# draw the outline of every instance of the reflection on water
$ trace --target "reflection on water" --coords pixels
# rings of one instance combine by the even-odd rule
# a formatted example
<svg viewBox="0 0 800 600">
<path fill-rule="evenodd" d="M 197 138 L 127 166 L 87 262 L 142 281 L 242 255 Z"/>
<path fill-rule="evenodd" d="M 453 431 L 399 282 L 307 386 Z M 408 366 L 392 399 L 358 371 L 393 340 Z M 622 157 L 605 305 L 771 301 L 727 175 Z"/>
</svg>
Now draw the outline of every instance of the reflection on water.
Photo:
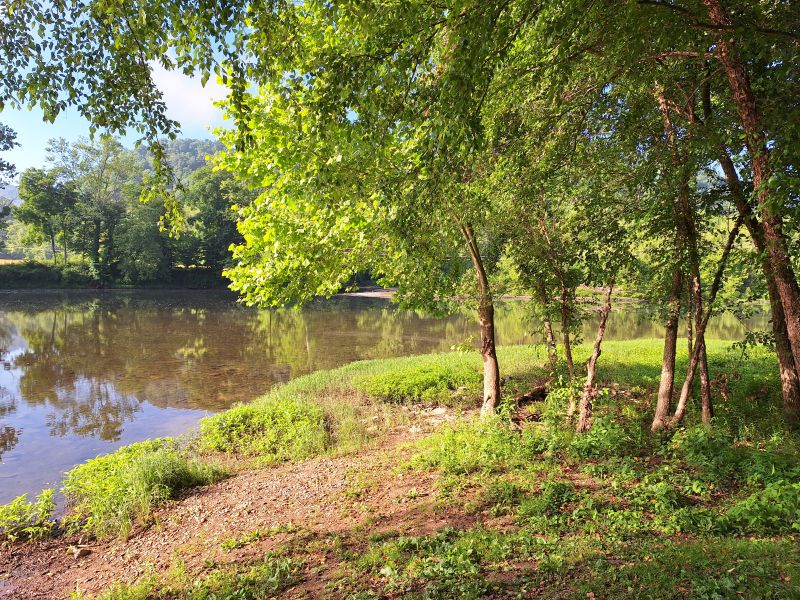
<svg viewBox="0 0 800 600">
<path fill-rule="evenodd" d="M 19 292 L 0 295 L 0 504 L 20 494 L 58 483 L 64 471 L 79 462 L 132 441 L 184 432 L 203 415 L 258 396 L 275 384 L 311 371 L 336 367 L 353 360 L 440 351 L 479 335 L 471 314 L 436 319 L 412 312 L 399 312 L 385 300 L 348 297 L 317 303 L 302 310 L 257 311 L 238 306 L 226 292 L 130 292 Z M 524 302 L 509 302 L 498 309 L 498 342 L 506 344 L 537 343 Z M 661 336 L 664 329 L 634 310 L 613 311 L 607 328 L 610 340 Z M 725 315 L 716 319 L 708 337 L 740 339 L 745 329 L 735 317 Z M 585 324 L 584 339 L 594 338 L 592 319 Z"/>
</svg>

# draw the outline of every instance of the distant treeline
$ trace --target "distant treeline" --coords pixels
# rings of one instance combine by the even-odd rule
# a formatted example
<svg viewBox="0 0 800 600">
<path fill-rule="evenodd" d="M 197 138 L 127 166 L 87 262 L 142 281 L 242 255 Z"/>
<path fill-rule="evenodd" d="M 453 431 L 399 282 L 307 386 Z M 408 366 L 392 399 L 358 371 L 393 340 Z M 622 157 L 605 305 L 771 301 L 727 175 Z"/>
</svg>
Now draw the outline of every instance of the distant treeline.
<svg viewBox="0 0 800 600">
<path fill-rule="evenodd" d="M 215 172 L 205 159 L 221 147 L 214 141 L 183 139 L 167 142 L 171 163 L 182 186 L 179 194 L 185 225 L 178 236 L 172 236 L 160 226 L 165 207 L 163 201 L 140 202 L 140 192 L 151 169 L 146 152 L 126 149 L 116 138 L 106 137 L 94 141 L 82 140 L 72 144 L 62 139 L 50 141 L 45 167 L 25 169 L 19 180 L 19 200 L 3 218 L 0 251 L 27 260 L 0 266 L 0 287 L 89 287 L 170 285 L 196 287 L 225 286 L 222 270 L 230 264 L 228 246 L 240 240 L 232 205 L 247 205 L 254 195 L 235 182 L 229 173 Z"/>
</svg>

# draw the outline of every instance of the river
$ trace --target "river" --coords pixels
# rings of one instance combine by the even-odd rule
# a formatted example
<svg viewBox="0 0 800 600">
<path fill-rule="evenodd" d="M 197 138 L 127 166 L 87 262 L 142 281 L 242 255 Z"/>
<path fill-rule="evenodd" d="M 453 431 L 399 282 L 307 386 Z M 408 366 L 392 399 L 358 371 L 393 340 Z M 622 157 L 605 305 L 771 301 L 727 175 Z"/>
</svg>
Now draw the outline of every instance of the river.
<svg viewBox="0 0 800 600">
<path fill-rule="evenodd" d="M 479 335 L 474 317 L 457 313 L 440 319 L 397 309 L 386 299 L 345 296 L 315 303 L 300 310 L 261 311 L 240 306 L 227 291 L 153 291 L 34 291 L 0 292 L 0 503 L 59 484 L 64 472 L 79 462 L 135 441 L 186 432 L 203 416 L 258 397 L 275 384 L 317 370 L 336 367 L 355 360 L 442 351 Z M 536 344 L 525 301 L 504 302 L 497 310 L 498 344 Z M 607 335 L 609 339 L 661 337 L 663 329 L 640 311 L 629 308 L 611 313 Z M 732 315 L 721 315 L 709 326 L 709 338 L 740 339 L 746 329 Z M 584 339 L 592 340 L 594 324 L 590 317 L 585 324 Z"/>
</svg>

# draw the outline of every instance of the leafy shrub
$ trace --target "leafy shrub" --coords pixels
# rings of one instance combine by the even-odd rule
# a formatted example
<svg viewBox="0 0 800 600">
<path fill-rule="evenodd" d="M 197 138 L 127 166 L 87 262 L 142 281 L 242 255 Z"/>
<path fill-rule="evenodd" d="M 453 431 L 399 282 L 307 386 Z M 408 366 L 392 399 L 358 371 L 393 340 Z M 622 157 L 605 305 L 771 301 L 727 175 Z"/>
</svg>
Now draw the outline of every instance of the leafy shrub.
<svg viewBox="0 0 800 600">
<path fill-rule="evenodd" d="M 58 287 L 61 282 L 61 273 L 59 267 L 55 265 L 47 265 L 32 261 L 26 261 L 24 262 L 12 263 L 0 265 L 0 287 L 9 288 L 42 287 Z"/>
<path fill-rule="evenodd" d="M 749 484 L 763 486 L 781 481 L 800 482 L 800 461 L 796 455 L 788 454 L 766 450 L 758 450 L 754 449 L 743 456 L 738 466 L 736 476 Z"/>
<path fill-rule="evenodd" d="M 169 439 L 159 439 L 132 444 L 121 448 L 113 453 L 90 460 L 74 468 L 67 473 L 62 489 L 72 510 L 68 520 L 72 528 L 82 528 L 90 531 L 99 537 L 114 535 L 127 535 L 135 522 L 146 520 L 154 507 L 172 498 L 182 489 L 207 484 L 220 479 L 224 474 L 220 468 L 185 457 L 176 441 Z"/>
<path fill-rule="evenodd" d="M 677 431 L 670 442 L 670 450 L 673 456 L 684 461 L 688 466 L 699 470 L 707 480 L 719 481 L 733 478 L 739 465 L 739 455 L 733 446 L 733 440 L 732 436 L 718 427 L 711 427 L 704 425 L 698 425 Z"/>
<path fill-rule="evenodd" d="M 483 494 L 485 501 L 491 505 L 491 513 L 495 516 L 507 513 L 510 507 L 517 505 L 525 495 L 525 491 L 517 484 L 503 479 L 497 479 L 493 481 L 484 489 Z"/>
<path fill-rule="evenodd" d="M 569 447 L 571 453 L 581 458 L 619 456 L 623 455 L 631 451 L 636 445 L 636 438 L 612 417 L 603 415 L 595 418 L 589 431 L 583 434 L 574 437 Z"/>
<path fill-rule="evenodd" d="M 10 503 L 0 506 L 0 540 L 6 539 L 12 542 L 21 539 L 32 539 L 44 537 L 50 533 L 54 524 L 51 518 L 55 505 L 53 499 L 53 489 L 46 489 L 39 494 L 34 502 L 27 502 L 27 495 L 19 496 Z"/>
<path fill-rule="evenodd" d="M 319 454 L 325 451 L 330 441 L 322 408 L 314 403 L 288 398 L 268 399 L 253 404 L 237 406 L 222 413 L 202 419 L 200 423 L 201 444 L 210 450 L 254 455 L 269 463 L 279 462 L 285 460 L 298 460 Z"/>
<path fill-rule="evenodd" d="M 68 264 L 61 268 L 61 284 L 67 287 L 83 287 L 91 285 L 96 282 L 98 278 L 96 273 L 93 273 L 93 265 Z"/>
<path fill-rule="evenodd" d="M 97 600 L 146 600 L 154 598 L 168 598 L 174 600 L 206 600 L 229 599 L 253 600 L 263 598 L 271 598 L 295 584 L 300 578 L 302 563 L 287 557 L 279 557 L 268 555 L 263 560 L 251 566 L 240 569 L 228 567 L 214 568 L 209 574 L 201 578 L 187 572 L 185 567 L 175 567 L 161 580 L 153 576 L 146 577 L 135 585 L 117 584 L 100 596 Z"/>
<path fill-rule="evenodd" d="M 644 481 L 631 487 L 625 494 L 633 507 L 652 511 L 658 514 L 669 514 L 684 503 L 685 500 L 679 492 L 671 485 L 664 481 L 649 482 L 646 478 Z"/>
<path fill-rule="evenodd" d="M 560 513 L 563 507 L 577 497 L 574 486 L 571 483 L 557 480 L 546 480 L 542 485 L 540 493 L 526 500 L 520 505 L 519 514 L 524 517 L 543 516 L 554 516 Z"/>
<path fill-rule="evenodd" d="M 498 417 L 487 417 L 462 422 L 446 426 L 418 443 L 422 451 L 412 460 L 414 465 L 424 467 L 438 467 L 449 473 L 497 472 L 512 466 L 523 466 L 529 462 L 534 455 L 544 450 L 547 440 L 543 438 L 532 428 L 525 429 L 520 433 L 511 430 L 506 422 Z"/>
<path fill-rule="evenodd" d="M 780 481 L 771 484 L 733 505 L 720 520 L 720 529 L 754 533 L 781 533 L 800 532 L 800 483 L 791 483 Z"/>
<path fill-rule="evenodd" d="M 542 416 L 542 420 L 550 427 L 556 429 L 564 426 L 566 419 L 569 406 L 572 401 L 577 402 L 580 393 L 580 389 L 577 384 L 571 386 L 559 381 L 559 385 L 552 387 L 547 395 L 543 405 Z"/>
<path fill-rule="evenodd" d="M 392 402 L 428 402 L 451 403 L 456 391 L 463 388 L 476 393 L 481 381 L 481 376 L 469 362 L 455 363 L 451 360 L 436 361 L 432 360 L 418 360 L 400 364 L 395 369 L 359 377 L 353 382 L 357 388 L 373 397 Z"/>
</svg>

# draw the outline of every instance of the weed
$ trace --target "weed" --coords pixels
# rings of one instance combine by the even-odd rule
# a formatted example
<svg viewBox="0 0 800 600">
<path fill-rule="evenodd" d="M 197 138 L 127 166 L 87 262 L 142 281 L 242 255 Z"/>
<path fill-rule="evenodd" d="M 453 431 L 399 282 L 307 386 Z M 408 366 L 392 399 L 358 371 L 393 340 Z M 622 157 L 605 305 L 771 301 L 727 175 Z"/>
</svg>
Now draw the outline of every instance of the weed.
<svg viewBox="0 0 800 600">
<path fill-rule="evenodd" d="M 418 402 L 452 404 L 458 399 L 459 395 L 463 397 L 475 397 L 479 389 L 481 378 L 477 362 L 472 355 L 465 356 L 460 360 L 453 360 L 461 354 L 454 354 L 443 360 L 439 360 L 434 356 L 407 362 L 394 369 L 359 377 L 354 380 L 356 388 L 376 398 L 391 402 Z"/>
<path fill-rule="evenodd" d="M 5 539 L 12 542 L 22 539 L 33 539 L 45 537 L 50 534 L 54 525 L 52 516 L 55 505 L 53 499 L 54 491 L 50 489 L 45 489 L 37 496 L 34 502 L 28 502 L 26 495 L 19 496 L 11 502 L 0 506 L 0 540 Z"/>
<path fill-rule="evenodd" d="M 117 584 L 97 600 L 147 600 L 155 598 L 161 598 L 173 600 L 215 600 L 219 599 L 252 600 L 270 597 L 287 589 L 298 582 L 303 564 L 290 558 L 267 555 L 264 560 L 245 567 L 221 567 L 212 569 L 205 577 L 200 578 L 187 572 L 184 566 L 178 564 L 162 578 L 150 576 L 133 585 Z"/>
<path fill-rule="evenodd" d="M 186 457 L 176 441 L 166 438 L 132 444 L 119 449 L 113 453 L 93 459 L 74 468 L 68 472 L 62 489 L 71 507 L 68 521 L 71 527 L 85 529 L 100 537 L 115 535 L 127 536 L 135 522 L 145 522 L 154 507 L 172 498 L 182 489 L 208 484 L 223 477 L 224 473 L 219 467 Z"/>
<path fill-rule="evenodd" d="M 222 413 L 206 418 L 200 421 L 201 444 L 211 450 L 246 454 L 257 456 L 265 462 L 270 463 L 286 460 L 298 460 L 322 453 L 330 445 L 322 407 L 302 400 L 276 399 L 266 399 L 253 404 L 237 406 Z"/>
</svg>

